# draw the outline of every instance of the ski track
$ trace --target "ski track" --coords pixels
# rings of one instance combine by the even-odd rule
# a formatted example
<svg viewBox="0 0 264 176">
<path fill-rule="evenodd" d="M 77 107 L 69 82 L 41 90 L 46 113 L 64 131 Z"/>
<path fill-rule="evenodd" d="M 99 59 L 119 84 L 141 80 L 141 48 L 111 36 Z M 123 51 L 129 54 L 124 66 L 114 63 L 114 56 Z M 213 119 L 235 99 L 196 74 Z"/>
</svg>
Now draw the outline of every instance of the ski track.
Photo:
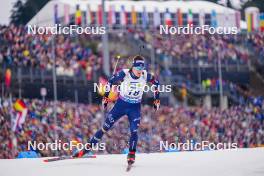
<svg viewBox="0 0 264 176">
<path fill-rule="evenodd" d="M 0 159 L 0 176 L 81 176 L 87 176 L 91 175 L 102 176 L 124 176 L 128 175 L 135 176 L 144 176 L 148 175 L 155 176 L 175 175 L 180 176 L 264 176 L 264 148 L 256 148 L 252 149 L 244 149 L 230 150 L 214 151 L 192 152 L 163 153 L 143 154 L 136 154 L 136 162 L 128 173 L 126 170 L 127 165 L 126 160 L 126 155 L 98 155 L 97 158 L 88 158 L 72 160 L 67 160 L 51 162 L 47 163 L 43 162 L 44 158 L 30 159 Z"/>
</svg>

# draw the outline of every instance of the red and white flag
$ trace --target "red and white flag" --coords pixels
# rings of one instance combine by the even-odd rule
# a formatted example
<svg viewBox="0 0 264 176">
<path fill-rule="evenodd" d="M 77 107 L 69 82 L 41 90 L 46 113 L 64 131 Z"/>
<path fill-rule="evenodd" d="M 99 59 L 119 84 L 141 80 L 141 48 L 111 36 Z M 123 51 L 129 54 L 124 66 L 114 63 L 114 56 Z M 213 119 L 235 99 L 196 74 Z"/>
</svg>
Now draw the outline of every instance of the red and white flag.
<svg viewBox="0 0 264 176">
<path fill-rule="evenodd" d="M 168 8 L 167 7 L 165 14 L 164 13 L 165 24 L 169 26 L 173 25 L 172 24 L 172 20 L 171 15 Z"/>
</svg>

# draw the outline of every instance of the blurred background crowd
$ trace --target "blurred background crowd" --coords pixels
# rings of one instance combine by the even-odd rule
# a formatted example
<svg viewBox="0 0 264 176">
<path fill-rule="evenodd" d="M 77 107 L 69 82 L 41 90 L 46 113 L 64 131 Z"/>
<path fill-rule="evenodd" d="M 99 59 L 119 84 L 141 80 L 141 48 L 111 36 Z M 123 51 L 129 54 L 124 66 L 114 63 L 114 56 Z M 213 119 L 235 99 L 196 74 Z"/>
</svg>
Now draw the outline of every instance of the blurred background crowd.
<svg viewBox="0 0 264 176">
<path fill-rule="evenodd" d="M 145 105 L 142 108 L 142 113 L 141 122 L 139 130 L 139 137 L 138 152 L 165 152 L 160 150 L 160 141 L 168 141 L 169 143 L 184 142 L 192 140 L 196 142 L 208 141 L 214 143 L 237 143 L 238 148 L 251 147 L 259 147 L 263 145 L 264 141 L 264 137 L 263 118 L 258 117 L 253 105 L 247 106 L 235 106 L 222 111 L 218 108 L 213 108 L 209 110 L 201 107 L 174 107 L 162 106 L 160 110 L 155 112 L 151 106 Z M 0 158 L 14 158 L 19 152 L 28 150 L 28 141 L 37 141 L 37 143 L 42 143 L 53 142 L 58 139 L 63 143 L 68 143 L 75 140 L 79 142 L 86 143 L 103 123 L 104 117 L 104 112 L 100 105 L 78 104 L 67 102 L 57 102 L 57 125 L 52 114 L 54 102 L 50 101 L 43 102 L 42 100 L 33 99 L 31 100 L 25 99 L 25 103 L 28 107 L 28 111 L 25 123 L 19 128 L 15 132 L 11 130 L 14 118 L 16 113 L 9 99 L 1 99 L 0 117 L 1 127 L 0 131 L 1 135 L 0 138 L 1 143 L 0 148 Z M 106 151 L 93 151 L 96 153 L 125 153 L 128 147 L 129 129 L 127 118 L 125 116 L 116 124 L 114 128 L 105 135 L 102 141 L 106 143 Z M 35 150 L 41 156 L 54 156 L 57 152 L 50 150 L 45 150 L 41 151 Z M 58 155 L 70 155 L 72 151 L 61 150 Z M 58 138 L 54 138 L 56 129 Z"/>
<path fill-rule="evenodd" d="M 158 112 L 154 113 L 149 105 L 143 105 L 138 152 L 159 152 L 159 141 L 174 141 L 183 142 L 187 140 L 192 140 L 199 142 L 207 140 L 214 143 L 223 142 L 232 142 L 237 143 L 239 147 L 255 147 L 260 146 L 264 143 L 263 118 L 263 104 L 254 105 L 250 98 L 255 97 L 250 93 L 245 94 L 239 85 L 225 78 L 222 83 L 224 88 L 228 87 L 233 95 L 241 95 L 247 99 L 222 111 L 216 107 L 209 109 L 199 106 L 163 106 Z M 1 102 L 1 139 L 0 158 L 13 158 L 21 151 L 27 150 L 27 141 L 50 142 L 55 140 L 55 129 L 61 142 L 69 142 L 69 140 L 76 140 L 80 142 L 86 142 L 101 125 L 104 118 L 104 114 L 100 106 L 95 104 L 85 104 L 62 101 L 57 102 L 57 124 L 55 124 L 53 111 L 54 102 L 35 99 L 24 99 L 25 103 L 28 109 L 27 118 L 22 127 L 15 131 L 10 130 L 17 112 L 12 108 L 12 102 L 5 97 Z M 255 52 L 263 59 L 264 42 L 262 34 L 258 33 L 248 35 L 244 34 L 232 36 L 221 35 L 180 35 L 175 38 L 168 36 L 164 38 L 156 33 L 144 32 L 131 29 L 125 32 L 117 33 L 109 33 L 113 40 L 122 40 L 125 35 L 130 35 L 136 41 L 144 42 L 147 47 L 154 47 L 159 60 L 154 62 L 155 70 L 149 65 L 149 69 L 156 75 L 160 74 L 160 78 L 173 74 L 169 67 L 164 66 L 164 62 L 169 56 L 173 59 L 170 63 L 175 64 L 177 60 L 189 64 L 190 60 L 201 61 L 205 64 L 217 62 L 219 51 L 229 66 L 235 63 L 248 65 L 250 53 Z M 3 68 L 11 68 L 15 69 L 19 67 L 51 71 L 53 66 L 51 36 L 47 35 L 33 35 L 27 34 L 25 26 L 0 26 L 0 40 L 2 44 L 0 48 L 0 61 Z M 87 81 L 97 81 L 96 75 L 103 74 L 101 44 L 98 36 L 86 35 L 77 36 L 57 35 L 55 49 L 56 59 L 56 76 L 77 77 L 83 72 Z M 125 153 L 127 149 L 127 143 L 129 134 L 127 121 L 123 118 L 119 123 L 118 127 L 109 132 L 103 140 L 107 144 L 105 153 Z M 198 82 L 203 90 L 208 91 L 219 90 L 219 82 L 218 77 L 208 76 Z M 130 59 L 123 59 L 118 63 L 117 70 L 129 67 Z M 197 82 L 190 76 L 186 76 L 182 83 L 191 89 L 193 82 Z M 121 51 L 111 49 L 111 69 L 113 69 L 116 60 L 115 55 Z M 51 156 L 57 154 L 53 151 L 48 150 L 44 151 L 36 151 L 42 156 Z M 59 151 L 59 155 L 69 154 L 73 151 Z M 123 57 L 128 57 L 129 53 L 125 53 Z"/>
<path fill-rule="evenodd" d="M 231 63 L 237 61 L 241 63 L 247 63 L 252 48 L 260 57 L 263 60 L 264 35 L 261 33 L 230 35 L 213 35 L 209 34 L 199 35 L 187 35 L 183 34 L 171 35 L 163 35 L 159 34 L 158 30 L 149 30 L 129 29 L 126 31 L 122 31 L 118 34 L 114 32 L 109 34 L 117 37 L 117 40 L 128 34 L 132 34 L 135 39 L 138 39 L 154 47 L 156 53 L 161 55 L 161 53 L 172 56 L 174 60 L 187 61 L 191 59 L 204 61 L 208 63 L 213 62 L 214 59 L 217 59 L 220 51 L 222 57 Z M 0 40 L 2 44 L 0 48 L 0 60 L 2 64 L 9 66 L 29 66 L 42 69 L 52 69 L 52 52 L 51 35 L 28 34 L 26 26 L 14 26 L 16 25 L 5 26 L 1 25 L 0 28 Z M 56 63 L 58 73 L 64 73 L 69 76 L 74 76 L 81 68 L 88 72 L 97 71 L 102 67 L 102 52 L 100 46 L 100 37 L 93 35 L 57 35 L 55 52 L 56 54 Z M 114 59 L 114 50 L 113 52 L 111 59 Z"/>
</svg>

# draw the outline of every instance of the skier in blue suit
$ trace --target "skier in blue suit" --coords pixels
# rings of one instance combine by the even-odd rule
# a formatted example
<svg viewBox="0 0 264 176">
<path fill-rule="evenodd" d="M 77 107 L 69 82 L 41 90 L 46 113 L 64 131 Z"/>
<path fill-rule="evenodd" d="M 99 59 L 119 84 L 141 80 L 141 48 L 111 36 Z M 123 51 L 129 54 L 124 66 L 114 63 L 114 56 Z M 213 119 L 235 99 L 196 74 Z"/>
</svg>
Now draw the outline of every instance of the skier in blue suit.
<svg viewBox="0 0 264 176">
<path fill-rule="evenodd" d="M 140 123 L 141 115 L 141 104 L 144 87 L 148 82 L 152 83 L 154 86 L 154 101 L 153 106 L 157 111 L 160 105 L 158 86 L 160 82 L 145 70 L 145 64 L 144 59 L 141 55 L 136 55 L 133 59 L 133 63 L 132 68 L 128 69 L 124 69 L 119 72 L 115 74 L 109 79 L 108 83 L 110 87 L 114 84 L 121 82 L 120 87 L 119 97 L 111 111 L 107 113 L 105 121 L 102 128 L 98 130 L 88 143 L 95 144 L 99 142 L 107 131 L 110 130 L 114 123 L 118 121 L 122 116 L 127 115 L 129 120 L 131 136 L 129 142 L 129 152 L 127 158 L 128 164 L 133 164 L 135 161 L 135 156 L 138 139 L 138 128 Z M 76 152 L 72 157 L 81 157 L 90 150 L 81 150 L 83 151 Z M 106 108 L 108 101 L 109 91 L 104 94 L 103 100 L 103 104 Z"/>
</svg>

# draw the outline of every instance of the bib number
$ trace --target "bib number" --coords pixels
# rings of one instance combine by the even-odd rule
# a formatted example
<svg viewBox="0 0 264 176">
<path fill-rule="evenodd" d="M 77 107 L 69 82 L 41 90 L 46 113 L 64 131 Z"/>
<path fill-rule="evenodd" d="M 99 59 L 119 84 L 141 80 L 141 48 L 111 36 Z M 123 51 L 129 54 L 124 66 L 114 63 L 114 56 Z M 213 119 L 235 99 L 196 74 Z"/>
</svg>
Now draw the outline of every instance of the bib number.
<svg viewBox="0 0 264 176">
<path fill-rule="evenodd" d="M 133 91 L 133 90 L 129 92 L 129 96 L 130 95 L 136 96 L 139 95 L 140 91 Z"/>
</svg>

